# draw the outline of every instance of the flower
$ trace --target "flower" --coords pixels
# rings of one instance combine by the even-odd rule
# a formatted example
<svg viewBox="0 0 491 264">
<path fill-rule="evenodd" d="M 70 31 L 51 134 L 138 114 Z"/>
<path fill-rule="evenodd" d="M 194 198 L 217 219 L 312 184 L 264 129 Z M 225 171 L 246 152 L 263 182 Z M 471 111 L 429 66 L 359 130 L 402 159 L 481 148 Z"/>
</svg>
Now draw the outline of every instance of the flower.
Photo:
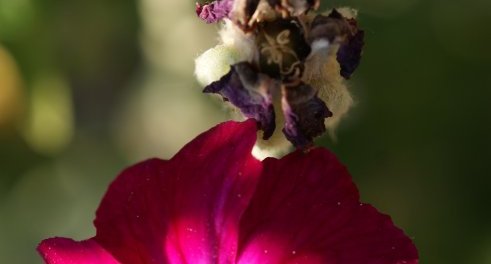
<svg viewBox="0 0 491 264">
<path fill-rule="evenodd" d="M 115 263 L 192 263 L 238 263 L 242 264 L 269 263 L 339 263 L 343 264 L 366 263 L 389 264 L 418 263 L 417 250 L 409 238 L 393 224 L 389 217 L 380 213 L 371 205 L 360 203 L 358 192 L 348 172 L 332 153 L 322 148 L 314 148 L 306 153 L 298 150 L 280 159 L 268 158 L 261 162 L 250 154 L 256 139 L 257 126 L 255 121 L 249 120 L 241 123 L 226 122 L 197 137 L 169 160 L 150 159 L 124 170 L 110 186 L 97 211 L 94 223 L 97 231 L 95 237 L 79 242 L 65 238 L 53 238 L 42 241 L 38 249 L 45 261 L 50 264 Z"/>
<path fill-rule="evenodd" d="M 203 92 L 217 94 L 240 111 L 243 117 L 256 119 L 263 133 L 263 141 L 258 141 L 258 148 L 280 147 L 278 153 L 290 146 L 283 142 L 287 140 L 297 148 L 307 149 L 313 146 L 313 140 L 326 132 L 327 127 L 333 129 L 347 112 L 353 101 L 344 81 L 349 79 L 359 65 L 364 44 L 364 31 L 359 29 L 355 11 L 347 8 L 335 9 L 326 14 L 315 14 L 321 1 L 317 0 L 218 0 L 206 5 L 206 10 L 198 4 L 197 14 L 208 23 L 221 21 L 225 21 L 221 30 L 221 42 L 216 47 L 205 52 L 196 61 L 196 76 L 205 88 Z M 276 134 L 276 127 L 282 127 L 283 136 Z M 270 154 L 277 154 L 273 149 Z"/>
</svg>

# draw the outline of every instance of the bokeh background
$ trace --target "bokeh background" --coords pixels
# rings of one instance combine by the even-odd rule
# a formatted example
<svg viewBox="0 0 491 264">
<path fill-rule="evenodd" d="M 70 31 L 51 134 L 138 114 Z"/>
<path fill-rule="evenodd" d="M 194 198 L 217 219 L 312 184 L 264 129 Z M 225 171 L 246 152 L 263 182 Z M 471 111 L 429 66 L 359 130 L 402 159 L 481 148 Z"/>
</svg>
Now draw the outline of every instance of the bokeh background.
<svg viewBox="0 0 491 264">
<path fill-rule="evenodd" d="M 204 24 L 195 17 L 193 0 L 0 0 L 0 263 L 41 263 L 34 249 L 42 238 L 58 235 L 82 239 L 95 235 L 92 220 L 98 204 L 108 184 L 122 168 L 142 159 L 155 156 L 165 158 L 172 156 L 182 145 L 200 132 L 227 118 L 220 105 L 202 94 L 193 77 L 193 58 L 216 43 L 216 26 Z M 325 0 L 324 8 L 349 5 L 359 9 L 361 22 L 367 33 L 367 43 L 362 64 L 351 83 L 357 105 L 338 130 L 336 143 L 325 136 L 318 143 L 333 149 L 350 169 L 364 199 L 388 214 L 413 238 L 419 249 L 422 263 L 454 263 L 491 264 L 491 1 L 487 0 Z"/>
</svg>

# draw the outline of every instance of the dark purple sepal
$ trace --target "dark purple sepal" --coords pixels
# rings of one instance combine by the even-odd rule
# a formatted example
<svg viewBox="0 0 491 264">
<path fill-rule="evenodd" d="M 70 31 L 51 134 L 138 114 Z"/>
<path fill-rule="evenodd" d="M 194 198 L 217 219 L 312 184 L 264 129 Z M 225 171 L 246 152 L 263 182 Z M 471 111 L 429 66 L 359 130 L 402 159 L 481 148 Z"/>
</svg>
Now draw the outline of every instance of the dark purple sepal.
<svg viewBox="0 0 491 264">
<path fill-rule="evenodd" d="M 282 106 L 285 122 L 283 132 L 287 139 L 296 147 L 302 149 L 308 149 L 313 143 L 314 138 L 323 134 L 326 130 L 324 122 L 326 118 L 331 117 L 332 115 L 325 103 L 321 99 L 317 97 L 317 92 L 310 86 L 304 83 L 299 83 L 301 84 L 286 86 L 288 85 L 283 86 L 283 91 Z"/>
<path fill-rule="evenodd" d="M 346 43 L 342 44 L 339 49 L 337 53 L 337 60 L 341 68 L 340 73 L 344 78 L 349 79 L 354 72 L 360 64 L 362 52 L 364 44 L 364 30 L 359 30 L 353 35 L 348 37 Z"/>
<path fill-rule="evenodd" d="M 207 23 L 215 23 L 227 17 L 232 9 L 233 5 L 233 0 L 217 0 L 208 4 L 202 5 L 196 2 L 196 12 L 199 17 Z"/>
<path fill-rule="evenodd" d="M 276 85 L 278 85 L 276 81 L 263 74 L 258 73 L 250 63 L 246 62 L 242 62 L 231 66 L 231 71 L 219 80 L 212 83 L 204 88 L 204 93 L 213 93 L 221 95 L 225 101 L 228 101 L 235 106 L 248 118 L 253 118 L 259 123 L 260 127 L 263 131 L 263 139 L 267 140 L 271 137 L 275 129 L 275 116 L 274 107 L 272 101 L 271 89 Z"/>
</svg>

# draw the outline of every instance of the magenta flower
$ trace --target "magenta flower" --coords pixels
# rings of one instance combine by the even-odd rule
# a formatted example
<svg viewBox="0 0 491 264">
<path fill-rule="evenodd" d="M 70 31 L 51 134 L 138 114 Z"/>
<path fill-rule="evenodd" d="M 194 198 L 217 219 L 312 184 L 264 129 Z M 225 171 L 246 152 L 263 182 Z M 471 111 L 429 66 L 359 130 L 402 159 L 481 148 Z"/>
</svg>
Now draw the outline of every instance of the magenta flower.
<svg viewBox="0 0 491 264">
<path fill-rule="evenodd" d="M 329 263 L 353 264 L 366 263 L 389 264 L 418 263 L 417 250 L 409 238 L 393 224 L 389 217 L 380 213 L 372 206 L 360 203 L 358 192 L 347 170 L 332 153 L 322 148 L 314 148 L 307 153 L 296 151 L 281 159 L 268 158 L 261 163 L 250 154 L 256 139 L 257 126 L 255 121 L 250 120 L 242 123 L 226 122 L 197 137 L 170 160 L 151 159 L 133 166 L 122 172 L 110 186 L 97 211 L 94 223 L 97 230 L 95 237 L 79 242 L 64 238 L 53 238 L 42 241 L 38 249 L 45 261 L 52 264 L 109 263 L 192 263 L 241 263 Z"/>
</svg>

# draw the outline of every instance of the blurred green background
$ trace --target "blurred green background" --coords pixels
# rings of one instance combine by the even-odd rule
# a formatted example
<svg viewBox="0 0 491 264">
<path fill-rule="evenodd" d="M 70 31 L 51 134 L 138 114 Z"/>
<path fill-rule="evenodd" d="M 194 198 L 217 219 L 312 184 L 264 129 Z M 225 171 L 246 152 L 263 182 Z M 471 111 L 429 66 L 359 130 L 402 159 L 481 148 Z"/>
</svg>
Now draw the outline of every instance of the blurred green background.
<svg viewBox="0 0 491 264">
<path fill-rule="evenodd" d="M 202 94 L 193 77 L 193 58 L 215 44 L 217 27 L 204 24 L 195 17 L 192 0 L 0 0 L 0 263 L 41 263 L 34 248 L 41 239 L 55 235 L 83 239 L 93 235 L 92 218 L 107 185 L 124 166 L 149 157 L 169 157 L 191 138 L 228 117 L 218 105 Z M 338 0 L 323 2 L 324 8 L 349 5 L 360 10 L 360 21 L 367 33 L 367 44 L 361 66 L 350 85 L 358 103 L 349 118 L 341 124 L 336 143 L 325 137 L 318 142 L 333 149 L 350 169 L 364 199 L 387 213 L 413 238 L 419 249 L 422 263 L 456 263 L 491 264 L 491 28 L 491 0 Z"/>
</svg>

